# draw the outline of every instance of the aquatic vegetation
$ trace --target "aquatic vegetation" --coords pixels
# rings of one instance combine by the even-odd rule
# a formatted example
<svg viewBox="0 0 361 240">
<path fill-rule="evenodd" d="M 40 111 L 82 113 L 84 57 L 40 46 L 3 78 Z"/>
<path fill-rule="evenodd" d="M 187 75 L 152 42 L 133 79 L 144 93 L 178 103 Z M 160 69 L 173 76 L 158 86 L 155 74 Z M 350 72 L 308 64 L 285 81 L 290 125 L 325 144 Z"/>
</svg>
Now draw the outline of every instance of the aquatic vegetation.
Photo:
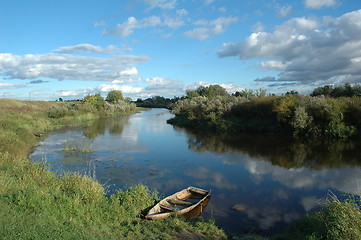
<svg viewBox="0 0 361 240">
<path fill-rule="evenodd" d="M 64 142 L 64 152 L 69 153 L 79 152 L 80 153 L 88 153 L 92 152 L 92 144 L 91 140 L 85 138 L 77 141 L 72 140 L 68 140 Z"/>
</svg>

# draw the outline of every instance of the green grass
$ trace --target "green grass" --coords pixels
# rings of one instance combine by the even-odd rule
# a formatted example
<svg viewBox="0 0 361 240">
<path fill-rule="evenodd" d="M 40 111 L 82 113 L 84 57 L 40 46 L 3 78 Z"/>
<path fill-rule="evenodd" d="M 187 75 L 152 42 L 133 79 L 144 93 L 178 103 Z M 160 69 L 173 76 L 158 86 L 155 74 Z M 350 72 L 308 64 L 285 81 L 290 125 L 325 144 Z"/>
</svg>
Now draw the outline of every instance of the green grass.
<svg viewBox="0 0 361 240">
<path fill-rule="evenodd" d="M 39 164 L 31 163 L 28 159 L 28 155 L 39 139 L 39 133 L 45 133 L 65 122 L 78 122 L 97 117 L 93 114 L 87 113 L 63 119 L 53 119 L 48 117 L 47 112 L 50 107 L 59 106 L 65 103 L 45 102 L 31 102 L 1 99 L 0 104 L 0 233 L 1 239 L 176 239 L 183 238 L 224 239 L 226 237 L 223 231 L 218 229 L 213 222 L 200 220 L 189 222 L 179 217 L 170 218 L 163 221 L 149 221 L 142 218 L 144 211 L 159 200 L 156 194 L 143 185 L 138 185 L 123 191 L 117 191 L 109 197 L 106 197 L 104 187 L 89 177 L 79 174 L 64 173 L 61 177 L 51 172 L 44 163 Z M 84 150 L 85 146 L 78 146 L 75 150 L 80 151 Z"/>
</svg>

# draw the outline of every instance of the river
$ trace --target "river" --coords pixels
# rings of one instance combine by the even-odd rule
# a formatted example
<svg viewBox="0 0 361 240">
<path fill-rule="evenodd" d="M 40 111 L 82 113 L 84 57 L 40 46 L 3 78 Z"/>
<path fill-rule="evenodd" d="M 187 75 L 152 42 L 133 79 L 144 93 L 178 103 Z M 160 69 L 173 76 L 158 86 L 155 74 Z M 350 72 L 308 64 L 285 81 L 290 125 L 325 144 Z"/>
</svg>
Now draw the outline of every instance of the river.
<svg viewBox="0 0 361 240">
<path fill-rule="evenodd" d="M 173 116 L 167 109 L 153 109 L 125 117 L 107 118 L 91 122 L 85 126 L 63 128 L 52 132 L 38 145 L 30 157 L 35 162 L 45 161 L 53 171 L 77 171 L 96 179 L 106 187 L 107 194 L 111 194 L 116 189 L 122 189 L 138 184 L 143 184 L 165 196 L 173 193 L 188 186 L 195 186 L 212 190 L 212 196 L 203 217 L 207 219 L 212 218 L 216 220 L 216 224 L 227 232 L 241 234 L 250 232 L 268 235 L 280 232 L 294 221 L 322 206 L 329 197 L 335 194 L 341 198 L 348 194 L 359 194 L 361 189 L 361 143 L 352 141 L 342 142 L 298 142 L 289 137 L 256 135 L 196 133 L 167 124 L 166 120 Z"/>
</svg>

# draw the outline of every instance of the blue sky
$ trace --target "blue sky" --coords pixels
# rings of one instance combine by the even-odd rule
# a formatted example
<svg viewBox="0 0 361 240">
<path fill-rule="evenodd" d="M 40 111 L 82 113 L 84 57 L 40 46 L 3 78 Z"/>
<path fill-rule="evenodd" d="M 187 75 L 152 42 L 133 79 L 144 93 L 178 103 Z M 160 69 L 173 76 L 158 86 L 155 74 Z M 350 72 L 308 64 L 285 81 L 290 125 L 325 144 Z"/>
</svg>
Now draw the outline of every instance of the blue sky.
<svg viewBox="0 0 361 240">
<path fill-rule="evenodd" d="M 30 100 L 82 99 L 85 95 L 99 92 L 104 95 L 111 90 L 121 90 L 124 96 L 134 99 L 158 95 L 166 97 L 182 96 L 187 89 L 195 89 L 201 85 L 220 84 L 230 93 L 243 89 L 265 89 L 269 93 L 281 94 L 293 90 L 306 94 L 316 87 L 328 84 L 361 83 L 361 1 L 355 0 L 199 0 L 67 0 L 58 1 L 38 0 L 0 0 L 0 97 Z"/>
</svg>

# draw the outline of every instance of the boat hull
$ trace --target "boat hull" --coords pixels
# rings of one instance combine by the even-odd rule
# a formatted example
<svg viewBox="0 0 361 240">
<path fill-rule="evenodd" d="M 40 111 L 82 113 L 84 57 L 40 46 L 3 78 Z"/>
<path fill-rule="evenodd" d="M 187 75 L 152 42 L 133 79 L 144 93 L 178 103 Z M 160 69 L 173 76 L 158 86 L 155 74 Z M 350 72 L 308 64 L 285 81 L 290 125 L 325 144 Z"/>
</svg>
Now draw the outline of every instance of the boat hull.
<svg viewBox="0 0 361 240">
<path fill-rule="evenodd" d="M 191 220 L 197 218 L 202 214 L 210 199 L 210 191 L 209 191 L 194 187 L 187 187 L 189 188 L 180 191 L 163 199 L 152 208 L 149 211 L 145 218 L 155 220 L 161 220 L 176 214 L 185 216 L 186 219 Z"/>
</svg>

